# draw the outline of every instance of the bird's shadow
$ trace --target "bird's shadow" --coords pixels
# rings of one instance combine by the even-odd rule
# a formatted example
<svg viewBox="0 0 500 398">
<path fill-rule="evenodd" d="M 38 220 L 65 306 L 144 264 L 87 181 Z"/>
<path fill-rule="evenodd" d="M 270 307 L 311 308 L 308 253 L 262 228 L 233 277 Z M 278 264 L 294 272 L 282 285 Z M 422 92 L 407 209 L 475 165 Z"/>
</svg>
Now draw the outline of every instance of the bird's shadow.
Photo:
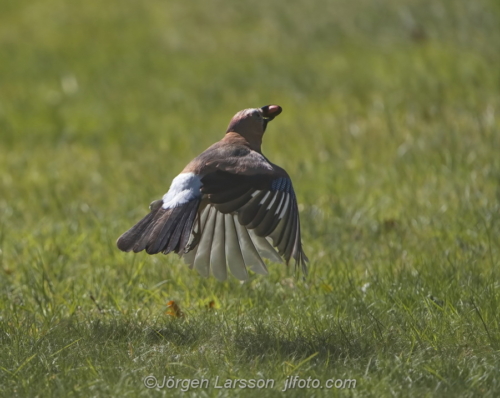
<svg viewBox="0 0 500 398">
<path fill-rule="evenodd" d="M 170 322 L 159 329 L 151 328 L 148 334 L 148 341 L 152 344 L 157 344 L 165 342 L 181 347 L 193 347 L 207 343 L 215 347 L 220 346 L 233 351 L 237 357 L 244 361 L 264 361 L 278 358 L 284 361 L 299 361 L 313 356 L 315 361 L 324 362 L 333 365 L 346 358 L 361 358 L 373 355 L 374 347 L 354 332 L 350 330 L 340 323 L 332 327 L 321 330 L 300 329 L 286 330 L 271 324 L 258 323 L 234 329 L 211 327 L 209 333 L 203 328 L 193 328 L 181 322 Z"/>
</svg>

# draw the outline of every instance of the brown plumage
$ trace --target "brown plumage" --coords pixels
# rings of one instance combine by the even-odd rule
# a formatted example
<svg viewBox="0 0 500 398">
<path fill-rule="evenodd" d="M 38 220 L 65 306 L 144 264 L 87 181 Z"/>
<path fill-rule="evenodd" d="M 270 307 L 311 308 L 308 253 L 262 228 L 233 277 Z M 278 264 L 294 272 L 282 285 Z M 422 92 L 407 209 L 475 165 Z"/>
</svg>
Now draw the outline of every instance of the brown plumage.
<svg viewBox="0 0 500 398">
<path fill-rule="evenodd" d="M 117 240 L 119 250 L 138 252 L 144 250 L 149 254 L 176 252 L 192 267 L 206 277 L 211 273 L 218 279 L 223 280 L 227 277 L 227 267 L 237 279 L 245 280 L 248 276 L 247 267 L 258 273 L 267 274 L 267 269 L 262 256 L 279 263 L 284 259 L 287 264 L 292 260 L 306 273 L 308 260 L 302 248 L 298 207 L 290 178 L 284 169 L 270 162 L 261 152 L 262 138 L 268 123 L 281 113 L 281 107 L 274 104 L 260 108 L 246 109 L 239 112 L 232 118 L 224 138 L 193 159 L 173 181 L 169 190 L 162 199 L 150 204 L 150 213 Z"/>
</svg>

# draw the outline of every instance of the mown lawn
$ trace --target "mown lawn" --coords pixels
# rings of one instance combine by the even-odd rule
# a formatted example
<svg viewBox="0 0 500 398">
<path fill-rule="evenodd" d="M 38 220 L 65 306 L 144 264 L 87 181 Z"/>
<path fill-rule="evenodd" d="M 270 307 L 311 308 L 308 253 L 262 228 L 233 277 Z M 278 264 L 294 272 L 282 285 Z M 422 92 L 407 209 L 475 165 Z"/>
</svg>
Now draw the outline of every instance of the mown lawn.
<svg viewBox="0 0 500 398">
<path fill-rule="evenodd" d="M 500 3 L 494 0 L 403 0 L 193 1 L 183 2 L 121 0 L 73 2 L 58 0 L 29 1 L 1 0 L 0 9 L 0 396 L 13 397 L 255 396 L 362 397 L 495 397 L 500 395 L 500 283 Z M 265 133 L 264 153 L 291 174 L 300 204 L 304 246 L 310 260 L 310 274 L 305 280 L 291 268 L 269 263 L 270 276 L 254 276 L 246 283 L 201 278 L 174 256 L 120 253 L 114 240 L 146 212 L 148 204 L 161 196 L 188 161 L 222 136 L 231 116 L 240 109 L 277 103 L 285 109 Z M 145 377 L 208 380 L 209 388 L 145 388 Z M 273 388 L 214 388 L 218 376 L 218 385 L 238 379 L 274 379 Z M 289 378 L 318 379 L 323 387 L 281 390 Z M 356 388 L 326 388 L 327 380 L 354 380 Z M 176 318 L 168 304 L 173 299 L 185 316 Z"/>
</svg>

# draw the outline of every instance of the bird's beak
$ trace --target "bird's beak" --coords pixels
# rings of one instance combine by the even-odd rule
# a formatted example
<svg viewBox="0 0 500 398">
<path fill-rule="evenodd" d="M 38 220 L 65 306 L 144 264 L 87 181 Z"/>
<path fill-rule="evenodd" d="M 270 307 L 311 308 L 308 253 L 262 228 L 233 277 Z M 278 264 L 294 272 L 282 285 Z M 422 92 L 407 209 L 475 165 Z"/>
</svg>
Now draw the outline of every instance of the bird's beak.
<svg viewBox="0 0 500 398">
<path fill-rule="evenodd" d="M 268 122 L 272 120 L 282 112 L 282 108 L 280 106 L 276 105 L 266 105 L 261 108 L 264 118 L 268 119 Z"/>
<path fill-rule="evenodd" d="M 280 106 L 276 105 L 266 105 L 261 108 L 264 119 L 264 132 L 268 124 L 271 121 L 282 112 L 282 108 Z"/>
</svg>

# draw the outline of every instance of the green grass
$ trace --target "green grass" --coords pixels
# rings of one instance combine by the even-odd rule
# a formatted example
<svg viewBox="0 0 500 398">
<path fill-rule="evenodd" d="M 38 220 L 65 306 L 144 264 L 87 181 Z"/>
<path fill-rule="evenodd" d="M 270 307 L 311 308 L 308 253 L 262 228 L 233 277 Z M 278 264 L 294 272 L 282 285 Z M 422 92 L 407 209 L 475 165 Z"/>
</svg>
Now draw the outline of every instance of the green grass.
<svg viewBox="0 0 500 398">
<path fill-rule="evenodd" d="M 500 243 L 500 8 L 497 1 L 344 0 L 194 1 L 22 1 L 2 0 L 0 10 L 0 396 L 17 397 L 185 396 L 181 389 L 145 389 L 145 376 L 209 379 L 212 387 L 191 390 L 189 396 L 254 396 L 256 389 L 214 389 L 215 378 L 275 379 L 276 387 L 257 391 L 263 396 L 329 396 L 497 397 L 500 393 L 500 288 L 499 281 Z M 268 277 L 254 276 L 246 283 L 201 278 L 173 256 L 128 255 L 115 249 L 115 239 L 146 212 L 148 203 L 160 197 L 188 161 L 221 137 L 230 118 L 237 110 L 273 103 L 281 105 L 285 111 L 270 126 L 264 140 L 264 153 L 291 174 L 300 204 L 304 246 L 310 260 L 310 274 L 305 281 L 291 269 L 271 263 Z M 287 376 L 357 380 L 355 389 L 317 389 L 280 391 Z M 177 319 L 166 313 L 169 300 L 177 301 L 186 316 Z"/>
</svg>

